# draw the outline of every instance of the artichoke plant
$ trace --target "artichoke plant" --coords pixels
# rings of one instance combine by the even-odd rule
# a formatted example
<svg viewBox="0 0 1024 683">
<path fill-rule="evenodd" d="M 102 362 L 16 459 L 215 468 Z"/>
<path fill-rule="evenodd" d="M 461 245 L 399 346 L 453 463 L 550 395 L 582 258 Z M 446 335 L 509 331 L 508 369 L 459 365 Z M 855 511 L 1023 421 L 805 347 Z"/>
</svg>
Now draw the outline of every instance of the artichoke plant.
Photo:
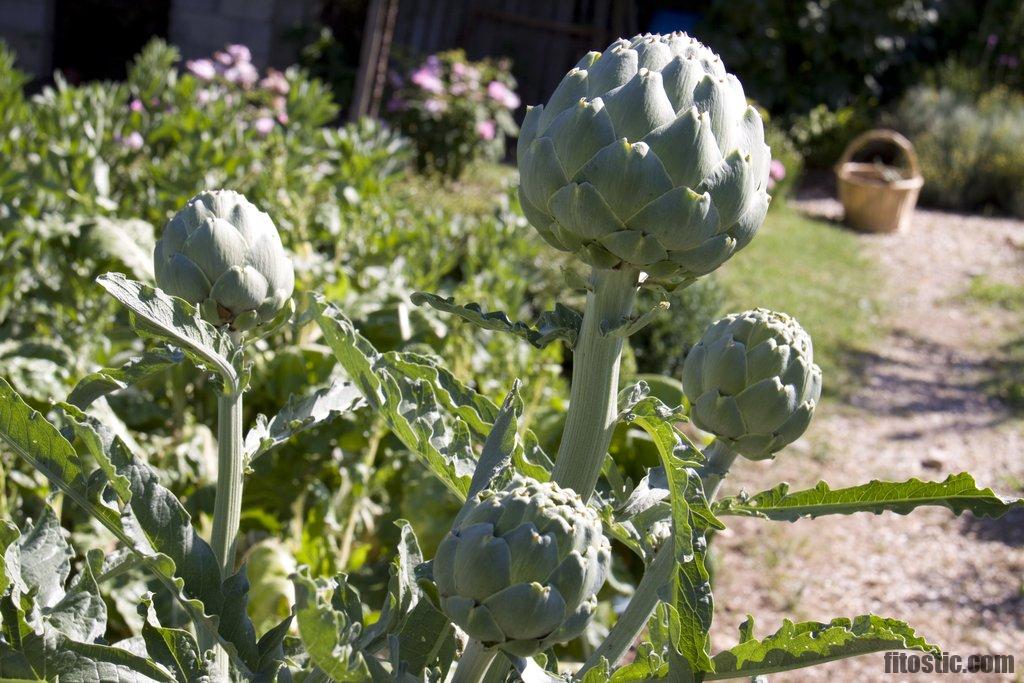
<svg viewBox="0 0 1024 683">
<path fill-rule="evenodd" d="M 710 325 L 685 360 L 683 372 L 684 393 L 691 404 L 691 419 L 696 426 L 715 435 L 733 450 L 750 459 L 767 459 L 802 435 L 809 423 L 821 394 L 821 370 L 813 361 L 813 348 L 811 338 L 795 319 L 785 314 L 759 308 L 723 318 Z"/>
<path fill-rule="evenodd" d="M 770 150 L 765 144 L 762 119 L 755 108 L 747 105 L 740 81 L 726 72 L 720 57 L 684 32 L 667 35 L 646 35 L 614 41 L 603 53 L 590 52 L 565 76 L 545 106 L 531 107 L 524 121 L 518 145 L 521 205 L 529 221 L 552 246 L 575 254 L 595 268 L 633 267 L 664 283 L 679 284 L 713 271 L 750 241 L 766 214 Z"/>
<path fill-rule="evenodd" d="M 236 191 L 218 190 L 203 192 L 193 198 L 169 221 L 156 245 L 154 255 L 156 282 L 163 290 L 198 306 L 204 318 L 213 325 L 230 325 L 233 330 L 246 330 L 272 319 L 287 303 L 294 289 L 293 267 L 271 218 Z"/>
<path fill-rule="evenodd" d="M 489 648 L 497 648 L 515 656 L 526 657 L 581 635 L 597 605 L 596 595 L 606 579 L 611 552 L 598 515 L 575 492 L 550 482 L 542 483 L 516 475 L 508 486 L 498 492 L 486 488 L 469 501 L 455 525 L 439 546 L 434 561 L 434 574 L 444 611 L 471 637 Z"/>
</svg>

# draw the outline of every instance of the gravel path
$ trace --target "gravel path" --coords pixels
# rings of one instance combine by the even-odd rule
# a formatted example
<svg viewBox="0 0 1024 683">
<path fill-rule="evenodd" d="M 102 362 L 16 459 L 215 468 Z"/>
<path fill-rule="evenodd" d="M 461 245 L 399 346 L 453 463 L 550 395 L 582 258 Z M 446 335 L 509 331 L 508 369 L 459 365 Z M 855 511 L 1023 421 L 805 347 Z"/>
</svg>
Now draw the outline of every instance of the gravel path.
<svg viewBox="0 0 1024 683">
<path fill-rule="evenodd" d="M 901 480 L 911 477 L 939 480 L 954 472 L 971 471 L 980 483 L 1006 495 L 1024 495 L 1024 423 L 981 389 L 990 357 L 1020 326 L 1019 316 L 963 299 L 972 277 L 980 275 L 1024 284 L 1024 222 L 918 210 L 911 229 L 901 234 L 863 237 L 864 248 L 882 264 L 885 282 L 865 282 L 865 286 L 885 287 L 891 337 L 863 359 L 864 381 L 844 402 L 825 403 L 807 436 L 771 463 L 739 462 L 723 492 L 758 491 L 784 480 L 801 489 L 825 478 L 834 486 L 849 486 L 876 478 Z M 865 514 L 781 523 L 731 518 L 729 531 L 716 542 L 720 557 L 714 649 L 735 644 L 736 628 L 748 613 L 754 616 L 760 636 L 776 631 L 784 617 L 820 621 L 870 612 L 903 620 L 951 654 L 1014 654 L 1016 675 L 886 675 L 881 653 L 771 677 L 772 681 L 1024 680 L 1024 514 L 1010 514 L 999 520 L 956 518 L 946 510 L 928 508 L 906 516 Z M 797 203 L 806 212 L 831 219 L 841 212 L 835 200 L 814 199 Z"/>
</svg>

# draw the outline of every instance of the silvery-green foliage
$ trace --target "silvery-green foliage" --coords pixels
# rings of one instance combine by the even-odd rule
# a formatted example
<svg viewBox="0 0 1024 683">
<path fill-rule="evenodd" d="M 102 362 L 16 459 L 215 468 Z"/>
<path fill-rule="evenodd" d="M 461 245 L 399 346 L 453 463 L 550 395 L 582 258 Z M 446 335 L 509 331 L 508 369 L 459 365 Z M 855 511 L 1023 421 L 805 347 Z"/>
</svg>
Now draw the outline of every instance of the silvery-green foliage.
<svg viewBox="0 0 1024 683">
<path fill-rule="evenodd" d="M 453 528 L 441 543 L 434 561 L 434 576 L 446 614 L 472 638 L 516 656 L 526 657 L 581 635 L 597 606 L 596 594 L 605 581 L 610 561 L 610 549 L 596 511 L 586 506 L 575 491 L 517 476 L 502 490 L 485 489 L 469 502 Z"/>
<path fill-rule="evenodd" d="M 795 440 L 806 430 L 821 394 L 821 370 L 813 361 L 813 346 L 809 336 L 794 318 L 762 308 L 724 317 L 709 326 L 684 363 L 683 376 L 684 391 L 692 406 L 691 419 L 696 426 L 714 434 L 734 450 L 750 459 L 765 459 Z"/>
<path fill-rule="evenodd" d="M 155 273 L 158 285 L 167 292 L 198 306 L 207 321 L 215 325 L 231 324 L 232 328 L 244 330 L 269 321 L 279 312 L 291 296 L 294 288 L 294 270 L 273 221 L 238 192 L 224 190 L 202 192 L 195 196 L 168 223 L 154 250 Z"/>
<path fill-rule="evenodd" d="M 765 216 L 769 200 L 766 190 L 770 158 L 759 113 L 746 102 L 741 84 L 710 49 L 684 33 L 648 35 L 614 41 L 603 53 L 590 52 L 566 75 L 545 106 L 531 108 L 524 121 L 518 147 L 521 206 L 532 224 L 548 242 L 598 268 L 612 268 L 623 264 L 643 270 L 651 276 L 672 283 L 688 281 L 713 271 L 749 242 Z"/>
</svg>

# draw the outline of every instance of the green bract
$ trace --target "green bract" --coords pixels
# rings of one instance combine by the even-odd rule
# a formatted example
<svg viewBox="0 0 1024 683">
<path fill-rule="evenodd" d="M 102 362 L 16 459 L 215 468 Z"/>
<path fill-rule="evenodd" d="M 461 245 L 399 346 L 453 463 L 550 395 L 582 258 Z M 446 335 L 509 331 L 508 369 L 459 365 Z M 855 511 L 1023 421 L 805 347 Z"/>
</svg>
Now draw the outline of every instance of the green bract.
<svg viewBox="0 0 1024 683">
<path fill-rule="evenodd" d="M 203 192 L 193 198 L 168 223 L 154 250 L 155 272 L 157 285 L 167 292 L 199 306 L 204 318 L 215 325 L 230 324 L 233 329 L 245 330 L 272 319 L 291 297 L 294 287 L 293 267 L 271 218 L 235 191 L 219 190 Z"/>
<path fill-rule="evenodd" d="M 758 111 L 747 105 L 740 81 L 726 71 L 719 57 L 704 45 L 682 33 L 647 35 L 615 41 L 602 53 L 590 52 L 566 75 L 546 105 L 529 109 L 518 142 L 521 203 L 526 216 L 548 242 L 601 269 L 627 264 L 667 283 L 679 283 L 713 271 L 749 242 L 763 220 L 769 200 L 766 190 L 770 160 Z"/>
<path fill-rule="evenodd" d="M 502 491 L 485 490 L 469 501 L 461 519 L 440 544 L 434 563 L 434 576 L 446 614 L 471 637 L 489 647 L 496 647 L 516 656 L 528 656 L 578 636 L 586 626 L 597 605 L 596 594 L 605 581 L 611 553 L 598 516 L 574 491 L 518 476 Z"/>
<path fill-rule="evenodd" d="M 787 315 L 763 308 L 727 316 L 710 325 L 685 360 L 683 375 L 684 391 L 691 404 L 691 419 L 696 426 L 715 435 L 740 454 L 752 459 L 765 459 L 795 440 L 806 430 L 821 394 L 821 370 L 813 361 L 813 349 L 810 337 L 794 319 Z"/>
</svg>

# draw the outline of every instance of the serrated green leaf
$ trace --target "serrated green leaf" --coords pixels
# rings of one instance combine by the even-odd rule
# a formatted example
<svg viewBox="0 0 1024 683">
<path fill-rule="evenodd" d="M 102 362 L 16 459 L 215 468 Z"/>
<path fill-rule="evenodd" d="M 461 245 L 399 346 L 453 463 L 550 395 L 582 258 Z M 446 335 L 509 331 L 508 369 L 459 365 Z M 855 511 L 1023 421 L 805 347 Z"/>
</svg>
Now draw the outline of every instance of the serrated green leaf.
<svg viewBox="0 0 1024 683">
<path fill-rule="evenodd" d="M 84 410 L 98 398 L 135 384 L 184 360 L 184 355 L 179 349 L 159 348 L 145 352 L 142 356 L 133 358 L 118 368 L 105 368 L 90 374 L 80 380 L 67 398 L 68 403 Z"/>
<path fill-rule="evenodd" d="M 417 677 L 421 676 L 426 666 L 439 667 L 444 674 L 449 670 L 456 654 L 456 642 L 454 628 L 447 616 L 441 612 L 428 600 L 420 600 L 410 612 L 406 622 L 398 633 L 397 638 L 398 647 L 396 654 L 398 660 L 406 667 L 407 671 Z"/>
<path fill-rule="evenodd" d="M 330 582 L 320 579 L 315 580 L 310 577 L 308 568 L 303 567 L 291 577 L 295 587 L 295 611 L 299 634 L 311 662 L 333 680 L 342 683 L 362 683 L 370 679 L 370 672 L 362 653 L 355 647 L 354 643 L 362 623 L 354 620 L 349 613 L 335 608 L 335 592 L 343 589 L 346 579 L 342 576 Z"/>
<path fill-rule="evenodd" d="M 57 604 L 65 595 L 64 584 L 70 574 L 71 563 L 74 553 L 65 537 L 65 533 L 52 509 L 47 506 L 43 510 L 41 516 L 11 549 L 20 580 L 16 579 L 23 590 L 32 591 L 35 595 L 34 600 L 41 608 L 49 608 Z"/>
<path fill-rule="evenodd" d="M 794 623 L 786 619 L 778 632 L 758 641 L 754 636 L 753 618 L 749 616 L 741 626 L 739 644 L 714 656 L 714 672 L 706 675 L 706 680 L 715 680 L 763 675 L 796 669 L 873 652 L 897 650 L 915 650 L 935 654 L 942 652 L 939 647 L 929 643 L 904 622 L 868 614 L 852 618 L 837 618 L 828 623 L 808 622 Z"/>
<path fill-rule="evenodd" d="M 473 474 L 467 497 L 471 498 L 479 492 L 492 487 L 492 482 L 504 472 L 509 472 L 513 462 L 513 453 L 522 447 L 518 442 L 518 420 L 523 411 L 523 403 L 519 393 L 520 382 L 515 380 L 511 389 L 505 399 L 483 446 L 481 454 Z M 461 513 L 453 524 L 457 524 Z"/>
<path fill-rule="evenodd" d="M 262 415 L 258 415 L 255 424 L 245 436 L 244 450 L 247 464 L 287 441 L 296 434 L 324 423 L 339 415 L 356 410 L 365 403 L 357 388 L 349 382 L 335 381 L 330 385 L 302 398 L 291 396 L 278 414 L 269 421 Z"/>
<path fill-rule="evenodd" d="M 405 519 L 394 522 L 400 528 L 400 537 L 397 549 L 398 553 L 391 565 L 388 589 L 380 615 L 376 622 L 364 631 L 356 643 L 359 648 L 368 651 L 374 651 L 386 641 L 387 637 L 400 630 L 411 610 L 421 599 L 421 592 L 417 584 L 416 570 L 423 562 L 423 557 L 411 525 Z"/>
<path fill-rule="evenodd" d="M 68 407 L 77 429 L 91 428 L 97 432 L 103 458 L 110 461 L 104 465 L 130 481 L 131 500 L 122 500 L 120 510 L 100 498 L 105 477 L 102 469 L 89 473 L 82 466 L 83 461 L 73 447 L 56 428 L 28 406 L 6 381 L 0 378 L 0 439 L 111 532 L 125 547 L 130 549 L 171 593 L 194 622 L 222 646 L 243 673 L 251 674 L 250 666 L 258 657 L 254 636 L 235 643 L 222 636 L 224 632 L 236 635 L 246 630 L 225 616 L 219 569 L 209 545 L 191 527 L 188 515 L 174 496 L 160 485 L 154 471 L 132 454 L 118 437 L 88 416 Z"/>
<path fill-rule="evenodd" d="M 4 594 L 11 582 L 8 572 L 6 556 L 8 549 L 11 545 L 19 536 L 19 532 L 16 526 L 7 520 L 0 520 L 0 597 Z M 2 623 L 2 616 L 0 616 L 0 623 Z"/>
<path fill-rule="evenodd" d="M 141 635 L 145 644 L 147 652 L 154 661 L 160 664 L 173 674 L 178 683 L 186 683 L 199 680 L 208 674 L 207 666 L 194 636 L 184 629 L 161 627 L 152 603 L 152 593 L 142 597 L 139 611 L 144 617 Z"/>
<path fill-rule="evenodd" d="M 410 378 L 407 367 L 403 370 L 395 368 L 395 361 L 403 360 L 396 354 L 382 355 L 357 332 L 351 322 L 334 307 L 318 301 L 321 313 L 317 320 L 330 347 L 350 378 L 359 389 L 370 406 L 382 416 L 391 430 L 408 448 L 422 458 L 429 470 L 436 476 L 461 500 L 465 499 L 475 462 L 468 423 L 460 417 L 452 414 L 442 405 L 437 386 L 426 379 Z M 463 404 L 465 410 L 474 407 Z"/>
<path fill-rule="evenodd" d="M 635 401 L 628 400 L 628 410 L 620 417 L 624 422 L 637 424 L 650 434 L 658 449 L 663 464 L 670 501 L 673 529 L 672 540 L 676 564 L 671 584 L 672 646 L 668 652 L 682 655 L 672 669 L 686 668 L 685 675 L 712 670 L 709 633 L 713 616 L 713 602 L 709 572 L 706 565 L 706 535 L 709 529 L 725 528 L 711 511 L 703 492 L 700 476 L 697 469 L 704 457 L 675 427 L 678 415 L 654 397 L 647 396 Z"/>
<path fill-rule="evenodd" d="M 670 308 L 670 303 L 667 301 L 661 301 L 652 308 L 643 314 L 637 315 L 631 315 L 624 318 L 615 325 L 608 325 L 606 320 L 602 322 L 600 331 L 603 336 L 609 336 L 619 338 L 627 338 L 632 335 L 641 330 L 652 322 L 662 313 Z"/>
<path fill-rule="evenodd" d="M 97 278 L 97 282 L 112 296 L 128 308 L 132 315 L 133 325 L 139 333 L 183 348 L 194 361 L 221 375 L 226 383 L 234 389 L 238 387 L 239 377 L 233 363 L 237 350 L 228 336 L 204 320 L 193 306 L 181 299 L 171 296 L 152 286 L 131 280 L 119 273 L 108 273 Z"/>
<path fill-rule="evenodd" d="M 91 566 L 86 564 L 68 592 L 53 606 L 42 610 L 43 619 L 59 632 L 72 640 L 83 642 L 94 642 L 105 633 L 107 622 L 107 610 Z"/>
<path fill-rule="evenodd" d="M 1024 499 L 999 497 L 989 488 L 979 489 L 972 475 L 965 473 L 949 475 L 943 482 L 925 482 L 915 478 L 900 482 L 874 480 L 866 484 L 833 490 L 826 482 L 820 482 L 814 488 L 791 493 L 786 483 L 752 496 L 743 495 L 724 499 L 715 504 L 714 511 L 719 515 L 755 516 L 780 521 L 795 521 L 803 517 L 816 517 L 833 514 L 850 514 L 862 512 L 907 514 L 918 507 L 927 506 L 946 507 L 958 515 L 968 511 L 978 516 L 998 517 L 1013 509 L 1024 507 Z"/>
<path fill-rule="evenodd" d="M 542 313 L 533 325 L 518 321 L 513 322 L 506 313 L 499 311 L 484 312 L 480 304 L 474 302 L 463 305 L 455 303 L 452 297 L 447 298 L 424 292 L 416 292 L 411 295 L 412 302 L 417 305 L 428 305 L 438 310 L 453 314 L 483 329 L 509 333 L 526 341 L 537 348 L 542 348 L 559 339 L 563 340 L 570 348 L 574 347 L 582 322 L 581 313 L 561 304 L 556 304 L 554 310 Z"/>
</svg>

